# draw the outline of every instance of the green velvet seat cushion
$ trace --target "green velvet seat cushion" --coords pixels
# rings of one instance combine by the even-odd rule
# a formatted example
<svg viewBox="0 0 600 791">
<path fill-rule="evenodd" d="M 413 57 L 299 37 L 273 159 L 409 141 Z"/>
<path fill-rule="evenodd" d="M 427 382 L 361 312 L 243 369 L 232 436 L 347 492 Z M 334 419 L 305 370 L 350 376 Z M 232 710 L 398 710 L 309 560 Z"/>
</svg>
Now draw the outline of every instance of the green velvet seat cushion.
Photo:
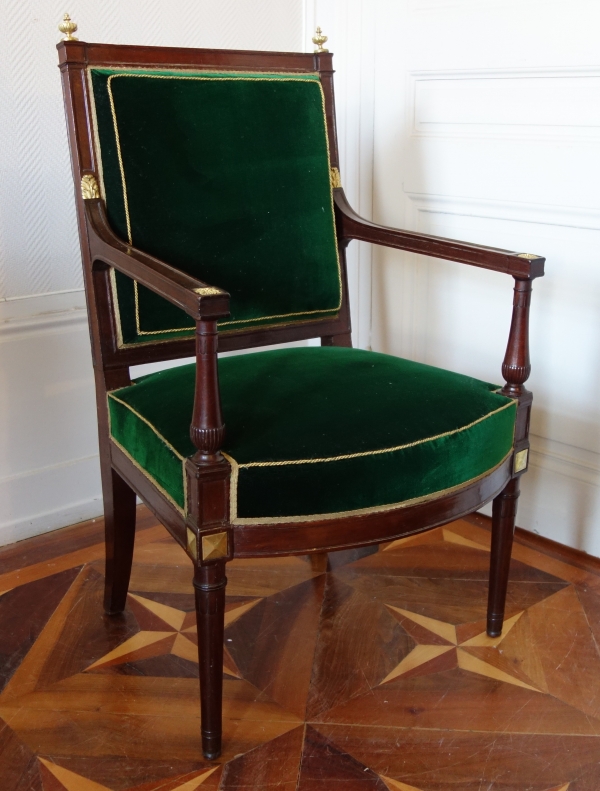
<svg viewBox="0 0 600 791">
<path fill-rule="evenodd" d="M 495 468 L 512 450 L 516 403 L 496 392 L 497 386 L 455 373 L 387 355 L 354 349 L 314 347 L 271 351 L 232 356 L 218 361 L 226 436 L 223 448 L 232 465 L 232 520 L 237 523 L 314 518 L 341 513 L 381 509 L 434 496 L 472 480 Z M 189 435 L 194 393 L 195 365 L 187 365 L 142 377 L 132 385 L 108 394 L 112 437 L 144 471 L 181 509 L 185 508 L 185 458 L 195 453 Z"/>
<path fill-rule="evenodd" d="M 90 71 L 94 102 L 94 120 L 102 163 L 100 174 L 109 220 L 116 233 L 133 245 L 231 294 L 231 316 L 219 323 L 223 331 L 336 316 L 340 308 L 341 282 L 334 221 L 328 144 L 323 94 L 319 77 L 313 74 L 224 73 L 94 69 Z M 127 344 L 167 339 L 194 331 L 193 323 L 183 311 L 120 273 L 114 273 L 121 341 Z"/>
</svg>

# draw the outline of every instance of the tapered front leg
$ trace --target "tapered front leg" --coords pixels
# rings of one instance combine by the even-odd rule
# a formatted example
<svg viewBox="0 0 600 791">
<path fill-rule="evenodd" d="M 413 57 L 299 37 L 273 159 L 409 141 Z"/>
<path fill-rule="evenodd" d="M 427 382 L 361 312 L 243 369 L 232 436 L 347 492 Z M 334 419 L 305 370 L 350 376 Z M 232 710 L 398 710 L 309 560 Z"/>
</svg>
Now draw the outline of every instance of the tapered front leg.
<svg viewBox="0 0 600 791">
<path fill-rule="evenodd" d="M 216 759 L 221 753 L 222 727 L 223 650 L 226 575 L 224 560 L 196 567 L 194 581 L 197 620 L 201 706 L 201 725 L 203 754 L 208 759 Z"/>
<path fill-rule="evenodd" d="M 515 524 L 520 478 L 516 477 L 512 479 L 501 493 L 493 500 L 492 535 L 487 622 L 487 634 L 492 637 L 498 637 L 502 631 L 511 555 Z"/>
<path fill-rule="evenodd" d="M 136 494 L 114 469 L 110 468 L 103 478 L 103 487 L 105 518 L 105 534 L 106 554 L 104 608 L 107 614 L 117 614 L 124 611 L 130 578 L 134 546 L 136 514 Z"/>
</svg>

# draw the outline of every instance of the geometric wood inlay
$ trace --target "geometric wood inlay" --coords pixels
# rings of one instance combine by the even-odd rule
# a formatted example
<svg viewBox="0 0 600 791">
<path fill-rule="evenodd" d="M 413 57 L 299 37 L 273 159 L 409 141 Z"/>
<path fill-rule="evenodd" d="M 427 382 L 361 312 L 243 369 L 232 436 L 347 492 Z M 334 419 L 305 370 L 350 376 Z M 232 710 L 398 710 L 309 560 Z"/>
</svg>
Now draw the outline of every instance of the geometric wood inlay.
<svg viewBox="0 0 600 791">
<path fill-rule="evenodd" d="M 431 644 L 427 642 L 419 642 L 414 630 L 407 629 L 417 644 L 409 654 L 402 659 L 400 663 L 387 674 L 380 684 L 384 684 L 392 680 L 431 663 L 440 656 L 450 651 L 454 651 L 454 647 L 475 649 L 480 648 L 494 649 L 498 647 L 523 615 L 523 611 L 505 620 L 501 636 L 492 638 L 484 632 L 458 644 L 455 625 L 450 624 L 387 604 L 388 609 L 403 616 L 437 637 L 448 641 L 451 645 Z M 540 691 L 522 679 L 491 664 L 465 650 L 457 650 L 456 659 L 459 668 L 534 691 Z M 438 662 L 431 666 L 438 668 Z"/>
<path fill-rule="evenodd" d="M 457 654 L 459 668 L 497 680 L 537 692 L 538 690 L 534 687 L 480 659 L 464 650 L 458 649 Z"/>
<path fill-rule="evenodd" d="M 332 557 L 328 572 L 299 557 L 232 561 L 227 564 L 223 693 L 223 757 L 208 763 L 200 752 L 198 655 L 190 558 L 140 506 L 131 586 L 124 614 L 110 618 L 101 611 L 104 565 L 97 524 L 70 529 L 24 543 L 21 567 L 17 547 L 5 551 L 3 591 L 0 602 L 0 791 L 222 791 L 278 787 L 285 791 L 323 791 L 355 787 L 368 791 L 421 791 L 449 788 L 493 791 L 532 788 L 548 791 L 597 790 L 600 766 L 600 568 L 576 566 L 515 541 L 506 617 L 501 637 L 489 638 L 485 632 L 489 531 L 467 520 L 389 543 L 375 554 L 350 551 Z"/>
<path fill-rule="evenodd" d="M 421 791 L 421 790 L 412 785 L 408 785 L 404 783 L 397 780 L 380 775 L 381 778 L 386 784 L 391 791 Z"/>
<path fill-rule="evenodd" d="M 57 780 L 59 780 L 67 791 L 112 791 L 105 786 L 90 780 L 40 757 L 39 760 L 51 773 Z"/>
<path fill-rule="evenodd" d="M 454 532 L 444 528 L 442 532 L 445 541 L 451 543 L 469 547 L 483 551 L 490 552 L 490 547 L 476 542 L 462 536 Z"/>
</svg>

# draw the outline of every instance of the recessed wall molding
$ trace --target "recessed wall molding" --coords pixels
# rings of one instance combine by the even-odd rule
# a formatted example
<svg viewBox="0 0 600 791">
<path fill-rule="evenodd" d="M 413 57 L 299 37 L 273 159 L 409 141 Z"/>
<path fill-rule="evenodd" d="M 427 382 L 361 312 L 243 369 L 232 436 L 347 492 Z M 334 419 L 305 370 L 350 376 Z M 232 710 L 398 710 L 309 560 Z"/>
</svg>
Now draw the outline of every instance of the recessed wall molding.
<svg viewBox="0 0 600 791">
<path fill-rule="evenodd" d="M 600 486 L 600 454 L 572 445 L 531 434 L 530 438 L 531 442 L 531 464 L 546 470 L 551 471 L 583 483 L 596 486 Z"/>
<path fill-rule="evenodd" d="M 99 479 L 99 459 L 97 454 L 86 457 L 27 471 L 0 479 L 0 497 L 3 503 L 2 519 L 0 523 L 0 545 L 8 544 L 50 531 L 71 524 L 101 516 L 103 511 Z"/>
<path fill-rule="evenodd" d="M 408 7 L 411 12 L 423 12 L 431 10 L 441 10 L 474 6 L 480 6 L 480 0 L 408 0 Z M 486 5 L 490 7 L 503 5 L 505 7 L 508 0 L 487 0 Z"/>
<path fill-rule="evenodd" d="M 600 230 L 600 208 L 522 202 L 505 200 L 495 200 L 482 198 L 404 191 L 416 211 L 424 213 L 449 214 L 487 219 L 529 223 L 535 223 L 589 230 Z"/>
<path fill-rule="evenodd" d="M 409 86 L 408 97 L 413 136 L 497 138 L 563 141 L 600 142 L 600 65 L 555 67 L 523 67 L 423 70 L 411 70 L 408 74 Z"/>
<path fill-rule="evenodd" d="M 0 343 L 13 339 L 17 336 L 73 330 L 87 330 L 87 312 L 83 309 L 74 309 L 70 311 L 63 311 L 51 314 L 33 316 L 28 318 L 16 319 L 0 322 Z"/>
</svg>

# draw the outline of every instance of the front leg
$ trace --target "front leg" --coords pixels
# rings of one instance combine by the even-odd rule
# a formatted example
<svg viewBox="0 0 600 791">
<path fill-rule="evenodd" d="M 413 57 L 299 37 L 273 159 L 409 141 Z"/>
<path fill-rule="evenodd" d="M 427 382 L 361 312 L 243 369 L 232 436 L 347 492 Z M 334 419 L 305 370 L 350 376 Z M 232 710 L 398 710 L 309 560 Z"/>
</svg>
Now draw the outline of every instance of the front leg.
<svg viewBox="0 0 600 791">
<path fill-rule="evenodd" d="M 222 727 L 223 650 L 224 630 L 225 592 L 227 581 L 225 574 L 225 561 L 218 561 L 206 565 L 196 566 L 193 583 L 194 584 L 197 621 L 200 683 L 202 748 L 204 756 L 212 761 L 221 755 Z"/>
<path fill-rule="evenodd" d="M 487 621 L 487 634 L 491 637 L 499 637 L 502 631 L 518 498 L 520 493 L 520 476 L 527 470 L 529 450 L 529 427 L 532 396 L 524 387 L 531 370 L 529 355 L 529 313 L 532 287 L 531 280 L 515 278 L 512 320 L 507 348 L 502 370 L 506 383 L 502 390 L 503 394 L 517 400 L 517 410 L 513 446 L 512 477 L 504 489 L 493 501 L 491 553 Z"/>
<path fill-rule="evenodd" d="M 491 557 L 490 568 L 487 622 L 487 634 L 491 637 L 499 637 L 502 631 L 508 580 L 516 517 L 517 501 L 520 493 L 519 488 L 520 481 L 518 477 L 512 479 L 501 493 L 493 500 Z"/>
<path fill-rule="evenodd" d="M 196 331 L 196 387 L 190 437 L 198 451 L 186 463 L 188 510 L 186 522 L 187 548 L 195 564 L 194 580 L 198 641 L 201 708 L 202 751 L 207 759 L 214 760 L 221 754 L 222 728 L 223 650 L 226 575 L 224 567 L 233 554 L 231 531 L 229 527 L 229 489 L 230 467 L 220 452 L 225 430 L 221 410 L 218 376 L 218 337 L 216 321 L 198 320 Z"/>
</svg>

